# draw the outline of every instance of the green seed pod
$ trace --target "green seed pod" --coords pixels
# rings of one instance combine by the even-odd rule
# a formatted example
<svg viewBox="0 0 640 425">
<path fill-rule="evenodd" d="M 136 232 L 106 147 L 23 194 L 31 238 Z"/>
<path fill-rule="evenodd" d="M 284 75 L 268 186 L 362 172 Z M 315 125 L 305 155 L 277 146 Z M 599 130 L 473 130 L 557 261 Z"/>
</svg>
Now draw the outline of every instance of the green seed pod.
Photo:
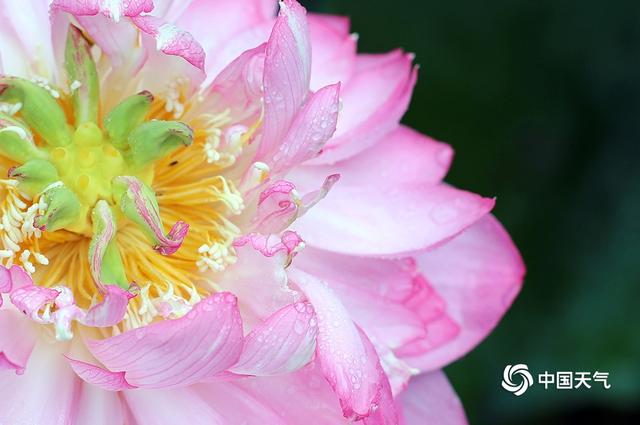
<svg viewBox="0 0 640 425">
<path fill-rule="evenodd" d="M 142 92 L 129 97 L 116 106 L 108 115 L 105 119 L 104 123 L 104 127 L 113 145 L 119 149 L 126 149 L 128 146 L 127 139 L 130 133 L 138 126 L 143 123 L 150 109 L 154 98 L 152 94 L 146 90 Z"/>
<path fill-rule="evenodd" d="M 68 33 L 65 54 L 65 65 L 71 89 L 74 108 L 75 126 L 88 122 L 98 123 L 100 94 L 99 81 L 94 61 L 91 55 L 89 42 L 87 41 L 80 30 L 71 24 Z"/>
</svg>

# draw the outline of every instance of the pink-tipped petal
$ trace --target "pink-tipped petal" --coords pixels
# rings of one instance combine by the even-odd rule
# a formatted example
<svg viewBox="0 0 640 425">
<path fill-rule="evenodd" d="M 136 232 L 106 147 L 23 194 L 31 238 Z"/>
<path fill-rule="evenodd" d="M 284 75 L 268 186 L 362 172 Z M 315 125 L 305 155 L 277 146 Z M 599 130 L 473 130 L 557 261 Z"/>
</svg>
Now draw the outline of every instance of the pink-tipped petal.
<svg viewBox="0 0 640 425">
<path fill-rule="evenodd" d="M 13 370 L 18 374 L 22 374 L 26 368 L 27 364 L 37 340 L 37 333 L 28 320 L 20 316 L 16 311 L 6 310 L 0 310 L 0 371 L 8 369 Z"/>
<path fill-rule="evenodd" d="M 342 88 L 341 95 L 343 106 L 335 135 L 325 146 L 321 155 L 309 162 L 315 164 L 330 164 L 355 155 L 371 146 L 398 126 L 400 119 L 408 107 L 417 76 L 417 69 L 412 66 L 413 56 L 399 51 L 395 51 L 384 55 L 367 55 L 359 56 L 356 63 L 356 72 Z"/>
<path fill-rule="evenodd" d="M 314 307 L 318 320 L 318 332 L 317 357 L 324 375 L 339 398 L 345 418 L 357 420 L 371 415 L 381 400 L 385 377 L 380 372 L 380 364 L 377 356 L 351 319 L 349 313 L 334 292 L 323 282 L 299 270 L 293 269 L 288 272 L 290 277 L 305 294 Z"/>
<path fill-rule="evenodd" d="M 123 318 L 126 312 L 129 300 L 134 296 L 128 291 L 124 290 L 117 286 L 108 284 L 105 288 L 104 298 L 102 302 L 92 307 L 87 311 L 86 315 L 82 321 L 83 325 L 94 327 L 110 327 L 120 322 Z"/>
<path fill-rule="evenodd" d="M 440 247 L 417 256 L 419 267 L 426 278 L 446 303 L 447 313 L 459 326 L 460 331 L 453 340 L 434 349 L 418 345 L 404 348 L 397 353 L 413 366 L 425 370 L 432 370 L 446 365 L 464 355 L 483 339 L 495 326 L 513 301 L 521 286 L 525 271 L 521 256 L 505 230 L 493 216 L 487 216 L 454 239 Z"/>
<path fill-rule="evenodd" d="M 262 135 L 256 159 L 260 160 L 270 155 L 282 141 L 299 109 L 305 100 L 309 92 L 311 53 L 308 30 L 306 20 L 306 11 L 296 2 L 288 0 L 281 3 L 281 9 L 266 47 L 266 55 L 264 69 L 264 121 Z"/>
<path fill-rule="evenodd" d="M 124 372 L 111 372 L 98 366 L 93 365 L 89 363 L 67 357 L 69 363 L 76 374 L 84 381 L 107 391 L 119 391 L 136 388 L 136 387 L 129 384 L 126 380 Z"/>
<path fill-rule="evenodd" d="M 152 36 L 156 41 L 156 49 L 168 55 L 181 57 L 200 70 L 204 71 L 205 53 L 203 48 L 191 34 L 178 28 L 174 25 L 156 17 L 147 15 L 134 17 L 131 19 L 137 27 L 145 33 Z"/>
<path fill-rule="evenodd" d="M 420 184 L 395 184 L 391 177 L 365 186 L 341 184 L 336 185 L 326 198 L 293 224 L 293 229 L 302 234 L 309 245 L 328 250 L 353 255 L 396 256 L 422 250 L 444 242 L 474 223 L 493 208 L 494 200 L 444 185 Z"/>
<path fill-rule="evenodd" d="M 324 87 L 312 95 L 297 114 L 284 140 L 276 146 L 274 150 L 260 159 L 270 165 L 274 174 L 286 171 L 294 166 L 318 155 L 326 141 L 332 136 L 336 129 L 336 124 L 338 120 L 340 83 Z"/>
<path fill-rule="evenodd" d="M 455 392 L 444 373 L 439 370 L 423 374 L 411 380 L 409 387 L 399 397 L 399 404 L 402 414 L 402 425 L 420 425 L 424 424 L 441 425 L 468 425 L 463 407 Z"/>
<path fill-rule="evenodd" d="M 128 384 L 143 388 L 172 388 L 190 385 L 211 377 L 226 370 L 237 362 L 242 348 L 242 326 L 236 297 L 229 293 L 216 293 L 195 305 L 193 309 L 182 318 L 164 321 L 126 332 L 120 335 L 103 340 L 87 342 L 91 352 L 110 372 L 124 372 Z"/>
<path fill-rule="evenodd" d="M 307 302 L 300 302 L 285 307 L 273 314 L 262 324 L 252 330 L 245 340 L 243 351 L 237 364 L 231 370 L 238 374 L 265 376 L 290 373 L 303 367 L 311 360 L 316 346 L 317 324 L 313 307 Z"/>
</svg>

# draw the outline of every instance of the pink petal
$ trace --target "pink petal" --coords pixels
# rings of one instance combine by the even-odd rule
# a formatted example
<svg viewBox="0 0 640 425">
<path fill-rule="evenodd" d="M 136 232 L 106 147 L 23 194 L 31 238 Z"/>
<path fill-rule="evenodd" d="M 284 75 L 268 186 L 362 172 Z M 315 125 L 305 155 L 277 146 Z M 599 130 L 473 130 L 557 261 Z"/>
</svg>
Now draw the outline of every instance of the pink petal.
<svg viewBox="0 0 640 425">
<path fill-rule="evenodd" d="M 494 200 L 442 185 L 420 184 L 396 184 L 390 179 L 363 186 L 357 185 L 337 184 L 325 199 L 309 211 L 305 216 L 294 223 L 293 229 L 303 235 L 308 244 L 322 249 L 354 255 L 396 256 L 432 247 L 449 239 L 476 221 L 492 209 Z"/>
<path fill-rule="evenodd" d="M 62 355 L 63 351 L 67 349 L 67 344 L 53 344 L 42 342 L 35 347 L 23 376 L 12 373 L 0 373 L 0 424 L 11 424 L 66 425 L 75 423 L 75 416 L 78 406 L 78 398 L 81 382 L 66 363 Z"/>
<path fill-rule="evenodd" d="M 107 425 L 133 423 L 125 420 L 125 409 L 118 393 L 105 391 L 98 387 L 84 382 L 81 387 L 78 404 L 76 424 Z"/>
<path fill-rule="evenodd" d="M 288 255 L 293 253 L 300 245 L 303 241 L 295 232 L 287 231 L 280 237 L 272 234 L 266 235 L 255 233 L 248 234 L 238 238 L 234 241 L 233 246 L 237 248 L 242 246 L 249 245 L 254 249 L 258 251 L 265 257 L 271 257 L 281 253 Z"/>
<path fill-rule="evenodd" d="M 199 112 L 205 111 L 209 113 L 222 112 L 228 108 L 231 116 L 239 122 L 249 118 L 259 113 L 260 104 L 256 100 L 262 96 L 262 77 L 264 65 L 264 54 L 266 43 L 244 52 L 232 62 L 226 66 L 207 89 L 203 103 L 196 106 Z"/>
<path fill-rule="evenodd" d="M 396 128 L 408 105 L 417 76 L 417 69 L 412 66 L 413 55 L 395 51 L 385 55 L 358 56 L 355 73 L 344 86 L 341 93 L 343 107 L 334 137 L 328 141 L 321 156 L 309 162 L 315 164 L 329 164 L 352 156 L 371 146 L 388 133 Z"/>
<path fill-rule="evenodd" d="M 232 368 L 233 372 L 241 374 L 265 376 L 289 373 L 299 369 L 306 365 L 311 359 L 316 346 L 317 324 L 313 308 L 308 302 L 299 302 L 285 307 L 273 314 L 262 324 L 252 330 L 245 340 L 243 351 L 237 364 Z"/>
<path fill-rule="evenodd" d="M 54 81 L 58 72 L 51 41 L 52 32 L 49 20 L 48 7 L 46 0 L 25 0 L 16 2 L 12 0 L 0 0 L 0 45 L 2 49 L 0 68 L 5 68 L 2 72 L 11 75 L 27 78 L 39 77 Z"/>
<path fill-rule="evenodd" d="M 436 141 L 405 126 L 400 126 L 380 140 L 376 144 L 357 155 L 331 165 L 306 166 L 294 171 L 289 178 L 304 188 L 326 175 L 340 172 L 342 185 L 367 185 L 373 181 L 382 180 L 392 181 L 398 184 L 425 183 L 437 183 L 446 175 L 453 157 L 453 151 L 449 145 Z"/>
<path fill-rule="evenodd" d="M 322 147 L 335 131 L 338 118 L 340 83 L 324 87 L 311 96 L 295 118 L 284 140 L 278 144 L 276 150 L 261 159 L 271 166 L 271 170 L 275 174 L 286 170 L 306 160 L 317 156 L 320 152 Z"/>
<path fill-rule="evenodd" d="M 244 1 L 230 0 L 193 0 L 179 15 L 175 20 L 169 19 L 181 28 L 189 32 L 202 44 L 207 56 L 206 72 L 210 77 L 214 77 L 235 58 L 243 52 L 256 46 L 266 41 L 273 23 L 277 2 L 269 0 L 248 0 Z"/>
<path fill-rule="evenodd" d="M 263 234 L 278 233 L 286 229 L 296 219 L 298 212 L 298 205 L 295 198 L 295 185 L 289 181 L 283 180 L 278 180 L 271 184 L 264 190 L 259 195 L 257 212 L 253 220 L 254 221 L 253 230 L 257 231 Z"/>
<path fill-rule="evenodd" d="M 15 265 L 10 268 L 10 272 L 12 283 L 12 289 L 17 289 L 23 287 L 34 284 L 31 278 L 25 270 L 19 266 Z"/>
<path fill-rule="evenodd" d="M 137 388 L 129 384 L 126 380 L 124 372 L 111 372 L 103 368 L 78 360 L 66 357 L 75 373 L 83 380 L 88 383 L 107 391 L 118 391 L 135 388 Z"/>
<path fill-rule="evenodd" d="M 447 305 L 447 313 L 459 325 L 460 331 L 453 340 L 432 350 L 425 349 L 419 345 L 412 347 L 405 347 L 399 354 L 410 364 L 423 370 L 432 370 L 443 366 L 466 354 L 492 330 L 509 307 L 520 289 L 525 271 L 524 265 L 517 249 L 504 229 L 493 216 L 487 216 L 449 242 L 436 249 L 422 253 L 417 257 L 419 266 L 426 278 L 445 301 Z"/>
<path fill-rule="evenodd" d="M 406 299 L 411 299 L 416 294 L 415 281 L 415 266 L 409 259 L 395 260 L 356 257 L 333 253 L 307 247 L 296 257 L 293 266 L 327 283 L 340 299 L 355 322 L 362 327 L 370 338 L 393 349 L 398 348 L 411 341 L 425 336 L 426 324 L 415 311 L 404 303 Z"/>
<path fill-rule="evenodd" d="M 154 7 L 152 0 L 119 0 L 114 1 L 94 0 L 53 0 L 51 3 L 51 9 L 59 9 L 77 16 L 92 16 L 101 13 L 117 21 L 123 16 L 130 17 L 134 17 L 146 12 L 147 13 L 152 11 Z"/>
<path fill-rule="evenodd" d="M 29 321 L 19 315 L 16 311 L 6 310 L 0 310 L 0 371 L 7 369 L 12 369 L 19 374 L 23 374 L 37 339 L 37 334 Z"/>
<path fill-rule="evenodd" d="M 216 293 L 197 304 L 187 315 L 179 319 L 164 321 L 126 332 L 120 335 L 103 340 L 89 342 L 88 346 L 93 356 L 113 372 L 125 372 L 126 379 L 131 385 L 148 388 L 166 388 L 190 385 L 225 371 L 238 360 L 242 346 L 242 326 L 236 298 L 228 293 Z"/>
<path fill-rule="evenodd" d="M 135 423 L 142 425 L 223 425 L 230 422 L 225 422 L 221 416 L 199 396 L 193 387 L 168 390 L 145 390 L 139 389 L 123 392 L 123 397 L 131 411 Z"/>
<path fill-rule="evenodd" d="M 10 296 L 12 303 L 21 311 L 35 321 L 41 323 L 49 323 L 39 314 L 39 310 L 43 308 L 46 304 L 54 302 L 60 292 L 56 290 L 48 288 L 32 285 L 31 285 L 13 290 Z"/>
<path fill-rule="evenodd" d="M 357 38 L 349 33 L 349 19 L 344 17 L 309 13 L 308 20 L 312 49 L 311 79 L 310 84 L 312 90 L 314 91 L 322 87 L 340 82 L 344 83 L 348 81 L 355 69 L 357 42 Z"/>
<path fill-rule="evenodd" d="M 349 34 L 351 24 L 350 22 L 350 18 L 346 16 L 331 15 L 325 14 L 310 13 L 308 18 L 310 25 L 321 25 L 329 29 L 333 30 L 336 34 L 340 35 L 345 36 Z"/>
<path fill-rule="evenodd" d="M 233 383 L 215 383 L 197 386 L 197 391 L 216 411 L 220 412 L 227 421 L 222 423 L 244 422 L 253 425 L 289 425 L 293 424 L 316 425 L 333 425 L 347 423 L 344 419 L 337 399 L 316 365 L 313 363 L 299 371 L 282 375 L 265 377 L 253 377 L 240 380 Z"/>
<path fill-rule="evenodd" d="M 283 139 L 292 123 L 295 116 L 305 100 L 309 91 L 311 54 L 308 30 L 306 20 L 306 12 L 298 3 L 288 0 L 283 2 L 277 19 L 266 47 L 266 55 L 264 69 L 264 102 L 265 102 L 263 131 L 256 159 L 268 157 Z"/>
<path fill-rule="evenodd" d="M 158 50 L 169 55 L 181 57 L 200 70 L 204 71 L 205 52 L 202 47 L 191 34 L 178 28 L 174 25 L 156 17 L 146 15 L 131 18 L 135 25 L 143 32 L 150 35 L 155 38 Z"/>
<path fill-rule="evenodd" d="M 90 308 L 82 321 L 86 326 L 99 327 L 110 327 L 120 322 L 124 318 L 129 301 L 133 296 L 130 292 L 126 291 L 115 285 L 107 285 L 105 288 L 104 298 L 102 302 Z"/>
<path fill-rule="evenodd" d="M 238 296 L 240 308 L 245 325 L 251 328 L 259 324 L 265 319 L 278 310 L 297 301 L 299 295 L 288 287 L 285 267 L 289 261 L 291 253 L 301 241 L 295 233 L 286 233 L 282 237 L 251 234 L 237 240 L 234 244 L 237 255 L 237 262 L 225 270 L 219 283 L 221 289 L 231 291 Z"/>
<path fill-rule="evenodd" d="M 317 357 L 324 375 L 339 398 L 345 418 L 357 419 L 369 416 L 377 406 L 380 401 L 386 377 L 382 374 L 378 358 L 374 350 L 352 321 L 347 310 L 332 290 L 323 282 L 301 271 L 293 269 L 289 271 L 290 278 L 299 286 L 316 310 L 318 321 L 318 334 Z"/>
<path fill-rule="evenodd" d="M 441 425 L 466 425 L 467 421 L 463 407 L 451 385 L 441 370 L 424 374 L 412 379 L 408 389 L 400 395 L 399 401 L 402 411 L 402 425 L 420 425 L 424 424 Z"/>
</svg>

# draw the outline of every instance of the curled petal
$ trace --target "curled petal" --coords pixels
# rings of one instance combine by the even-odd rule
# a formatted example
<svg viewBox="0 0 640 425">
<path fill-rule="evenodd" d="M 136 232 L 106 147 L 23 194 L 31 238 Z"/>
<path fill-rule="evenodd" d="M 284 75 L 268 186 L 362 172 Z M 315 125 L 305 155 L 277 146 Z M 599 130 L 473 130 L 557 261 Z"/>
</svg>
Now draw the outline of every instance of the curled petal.
<svg viewBox="0 0 640 425">
<path fill-rule="evenodd" d="M 289 276 L 302 290 L 314 307 L 318 318 L 318 334 L 317 357 L 324 375 L 331 385 L 339 398 L 345 417 L 356 420 L 367 417 L 376 409 L 383 395 L 386 377 L 380 373 L 381 369 L 377 355 L 366 338 L 352 321 L 347 310 L 331 289 L 323 282 L 303 272 L 294 269 L 289 271 Z"/>
<path fill-rule="evenodd" d="M 204 49 L 194 38 L 191 34 L 178 28 L 174 25 L 156 17 L 147 15 L 131 18 L 135 25 L 142 31 L 154 37 L 156 41 L 156 48 L 166 54 L 181 57 L 200 70 L 204 71 L 205 55 Z"/>
<path fill-rule="evenodd" d="M 249 244 L 256 250 L 267 257 L 272 257 L 278 253 L 282 252 L 288 255 L 295 254 L 296 251 L 305 245 L 303 241 L 296 232 L 287 231 L 280 237 L 272 234 L 266 235 L 255 233 L 245 235 L 236 239 L 233 244 L 236 247 L 241 247 Z"/>
<path fill-rule="evenodd" d="M 168 388 L 186 386 L 205 380 L 223 372 L 237 362 L 242 348 L 242 325 L 235 296 L 229 293 L 217 293 L 196 304 L 192 310 L 180 319 L 168 320 L 143 327 L 103 340 L 88 342 L 88 347 L 92 354 L 111 372 L 124 372 L 126 380 L 129 384 L 143 388 Z"/>
<path fill-rule="evenodd" d="M 111 372 L 103 368 L 78 360 L 67 357 L 69 363 L 74 371 L 80 378 L 86 382 L 108 391 L 118 391 L 136 388 L 136 387 L 129 384 L 126 380 L 123 372 Z"/>
<path fill-rule="evenodd" d="M 121 193 L 120 206 L 124 214 L 133 221 L 145 231 L 154 243 L 154 249 L 163 255 L 170 255 L 174 253 L 178 250 L 187 234 L 189 227 L 186 223 L 179 221 L 173 226 L 169 233 L 165 237 L 159 210 L 154 192 L 137 178 L 129 176 L 121 176 L 116 178 L 114 182 L 116 186 Z"/>
<path fill-rule="evenodd" d="M 237 364 L 233 367 L 232 371 L 240 374 L 264 376 L 289 373 L 301 368 L 311 360 L 316 344 L 317 325 L 313 308 L 308 302 L 300 302 L 285 307 L 270 316 L 264 323 L 252 330 L 245 340 L 243 351 Z"/>
<path fill-rule="evenodd" d="M 48 304 L 53 303 L 60 293 L 59 291 L 49 288 L 42 287 L 34 285 L 29 285 L 13 290 L 10 296 L 12 303 L 21 311 L 35 321 L 39 323 L 50 323 L 50 317 L 46 317 L 46 312 L 41 314 L 40 310 Z"/>
<path fill-rule="evenodd" d="M 133 297 L 132 293 L 114 285 L 107 285 L 105 288 L 104 298 L 102 302 L 90 308 L 84 317 L 82 323 L 88 326 L 97 327 L 110 327 L 120 322 L 125 315 L 129 300 Z"/>
</svg>

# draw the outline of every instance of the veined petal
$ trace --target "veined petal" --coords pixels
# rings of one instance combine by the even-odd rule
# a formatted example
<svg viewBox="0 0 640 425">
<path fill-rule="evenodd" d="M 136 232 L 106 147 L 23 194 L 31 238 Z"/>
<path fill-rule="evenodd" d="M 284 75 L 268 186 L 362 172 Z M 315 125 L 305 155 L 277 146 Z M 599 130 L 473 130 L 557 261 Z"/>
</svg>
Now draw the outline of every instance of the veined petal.
<svg viewBox="0 0 640 425">
<path fill-rule="evenodd" d="M 294 118 L 309 93 L 311 53 L 308 30 L 306 20 L 306 11 L 296 2 L 289 0 L 281 3 L 281 9 L 266 47 L 266 55 L 264 69 L 264 121 L 262 135 L 256 158 L 263 158 L 275 151 L 289 129 Z"/>
<path fill-rule="evenodd" d="M 368 341 L 364 340 L 359 330 L 352 321 L 348 312 L 332 290 L 323 282 L 299 270 L 293 269 L 288 272 L 290 277 L 305 294 L 314 307 L 318 318 L 318 334 L 317 357 L 324 375 L 340 399 L 344 415 L 348 419 L 359 419 L 367 417 L 376 409 L 381 399 L 386 376 L 382 373 L 378 357 Z"/>
<path fill-rule="evenodd" d="M 131 423 L 126 421 L 125 416 L 125 407 L 118 394 L 113 392 L 105 391 L 97 386 L 86 383 L 82 383 L 79 397 L 76 421 L 77 424 L 108 425 Z"/>
<path fill-rule="evenodd" d="M 59 291 L 49 288 L 33 285 L 29 285 L 21 288 L 15 289 L 11 292 L 10 298 L 13 304 L 21 311 L 35 321 L 39 323 L 50 323 L 50 317 L 43 316 L 47 313 L 40 314 L 40 310 L 46 305 L 54 302 L 60 293 Z"/>
<path fill-rule="evenodd" d="M 331 251 L 354 255 L 399 256 L 431 247 L 451 238 L 472 224 L 491 210 L 496 201 L 444 185 L 420 184 L 394 184 L 393 180 L 380 180 L 376 185 L 370 184 L 366 186 L 341 184 L 336 185 L 326 198 L 293 224 L 292 228 L 305 236 L 305 240 L 309 245 Z"/>
<path fill-rule="evenodd" d="M 88 347 L 91 352 L 110 372 L 124 372 L 128 384 L 143 388 L 171 388 L 190 385 L 221 373 L 237 362 L 242 348 L 242 325 L 235 296 L 228 293 L 216 293 L 195 305 L 193 309 L 182 318 L 160 322 L 127 332 L 104 340 L 88 342 Z"/>
<path fill-rule="evenodd" d="M 93 365 L 89 363 L 67 357 L 69 363 L 74 371 L 81 379 L 90 384 L 107 391 L 119 391 L 136 388 L 137 387 L 131 385 L 126 381 L 124 372 L 111 372 L 98 366 Z"/>
<path fill-rule="evenodd" d="M 312 358 L 316 346 L 317 324 L 313 307 L 307 302 L 300 302 L 285 307 L 273 314 L 263 323 L 252 330 L 245 340 L 243 351 L 237 364 L 231 370 L 238 374 L 265 376 L 289 373 L 299 369 L 306 365 Z"/>
<path fill-rule="evenodd" d="M 466 425 L 467 421 L 463 407 L 451 385 L 442 371 L 439 370 L 421 375 L 411 380 L 409 387 L 399 397 L 399 404 L 401 408 L 403 425 L 421 425 L 426 423 L 436 425 Z"/>
<path fill-rule="evenodd" d="M 12 369 L 18 374 L 22 374 L 26 367 L 37 340 L 37 333 L 28 320 L 20 316 L 17 312 L 10 310 L 4 309 L 0 311 L 0 371 L 8 369 Z"/>
</svg>

